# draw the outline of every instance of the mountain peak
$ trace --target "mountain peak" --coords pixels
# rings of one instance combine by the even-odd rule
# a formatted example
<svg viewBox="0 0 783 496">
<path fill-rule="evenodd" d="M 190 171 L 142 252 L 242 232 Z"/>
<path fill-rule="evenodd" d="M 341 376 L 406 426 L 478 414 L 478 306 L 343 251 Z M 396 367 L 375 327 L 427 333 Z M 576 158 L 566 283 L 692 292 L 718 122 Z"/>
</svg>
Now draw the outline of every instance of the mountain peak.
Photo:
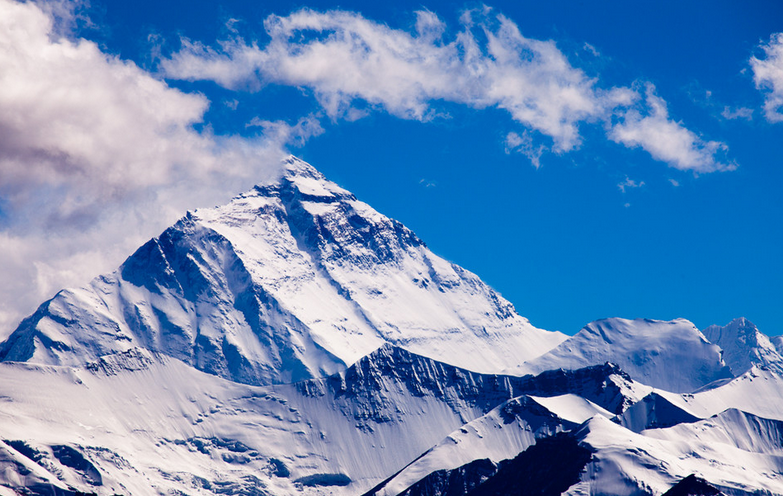
<svg viewBox="0 0 783 496">
<path fill-rule="evenodd" d="M 290 155 L 282 160 L 283 176 L 287 178 L 300 177 L 304 177 L 314 179 L 321 181 L 327 181 L 323 174 L 310 164 L 293 155 Z"/>
<path fill-rule="evenodd" d="M 21 325 L 0 348 L 0 356 L 55 364 L 82 365 L 99 357 L 137 347 L 172 356 L 204 371 L 242 383 L 263 384 L 296 381 L 335 373 L 387 342 L 422 355 L 478 372 L 495 373 L 547 351 L 565 338 L 562 334 L 539 330 L 515 312 L 513 306 L 471 273 L 434 255 L 414 233 L 397 221 L 384 216 L 298 158 L 288 157 L 283 164 L 284 171 L 278 183 L 257 187 L 222 206 L 194 211 L 137 250 L 115 273 L 98 277 L 85 288 L 62 292 Z"/>
<path fill-rule="evenodd" d="M 763 367 L 768 366 L 779 367 L 783 366 L 783 358 L 779 353 L 770 338 L 758 330 L 754 324 L 743 316 L 733 320 L 725 326 L 712 325 L 702 331 L 706 338 L 723 349 L 723 359 L 736 377 L 751 369 L 754 365 Z"/>
</svg>

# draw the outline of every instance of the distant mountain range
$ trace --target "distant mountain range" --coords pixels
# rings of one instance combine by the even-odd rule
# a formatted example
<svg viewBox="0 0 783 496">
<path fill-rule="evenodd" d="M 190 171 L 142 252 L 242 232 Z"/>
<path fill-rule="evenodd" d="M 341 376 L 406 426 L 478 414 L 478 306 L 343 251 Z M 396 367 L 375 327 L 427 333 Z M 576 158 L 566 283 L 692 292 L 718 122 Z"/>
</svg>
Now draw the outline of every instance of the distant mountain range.
<svg viewBox="0 0 783 496">
<path fill-rule="evenodd" d="M 85 287 L 61 291 L 20 324 L 0 346 L 0 495 L 299 495 L 655 495 L 668 494 L 783 495 L 783 339 L 767 337 L 745 318 L 700 330 L 686 320 L 606 319 L 590 323 L 573 337 L 536 328 L 475 275 L 433 254 L 411 230 L 380 214 L 300 160 L 290 156 L 278 182 L 259 186 L 222 206 L 192 212 L 131 255 L 116 272 L 98 277 Z"/>
</svg>

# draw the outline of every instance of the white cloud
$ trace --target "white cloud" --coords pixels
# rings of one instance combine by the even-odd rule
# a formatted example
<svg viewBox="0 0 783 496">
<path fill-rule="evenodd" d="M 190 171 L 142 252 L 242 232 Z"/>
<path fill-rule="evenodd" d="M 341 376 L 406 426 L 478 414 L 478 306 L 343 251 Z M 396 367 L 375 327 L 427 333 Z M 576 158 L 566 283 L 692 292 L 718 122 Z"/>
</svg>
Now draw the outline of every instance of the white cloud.
<svg viewBox="0 0 783 496">
<path fill-rule="evenodd" d="M 633 180 L 626 176 L 625 180 L 617 185 L 621 192 L 625 193 L 627 188 L 639 188 L 645 185 L 644 181 L 637 182 Z"/>
<path fill-rule="evenodd" d="M 632 108 L 622 113 L 620 121 L 611 126 L 608 135 L 610 139 L 629 147 L 640 147 L 649 153 L 653 158 L 667 163 L 677 169 L 703 173 L 736 169 L 736 164 L 720 162 L 716 155 L 727 152 L 727 145 L 714 141 L 705 141 L 679 123 L 669 118 L 666 102 L 655 94 L 655 87 L 651 84 L 647 84 L 643 109 Z"/>
<path fill-rule="evenodd" d="M 262 128 L 266 137 L 272 141 L 278 143 L 287 143 L 296 146 L 300 146 L 304 145 L 306 141 L 313 137 L 323 134 L 324 128 L 321 126 L 319 114 L 312 114 L 299 119 L 296 124 L 291 125 L 283 121 L 275 121 L 263 120 L 256 116 L 245 127 L 258 127 Z"/>
<path fill-rule="evenodd" d="M 592 56 L 596 57 L 600 57 L 601 55 L 599 51 L 592 44 L 585 42 L 583 46 L 584 51 L 589 52 Z"/>
<path fill-rule="evenodd" d="M 430 11 L 418 12 L 415 33 L 396 30 L 349 12 L 333 11 L 322 13 L 303 9 L 286 17 L 271 16 L 263 23 L 271 39 L 263 48 L 237 38 L 221 43 L 219 50 L 184 39 L 182 50 L 163 62 L 161 68 L 168 77 L 191 80 L 207 79 L 232 89 L 259 89 L 270 83 L 298 86 L 312 91 L 328 116 L 334 119 L 345 116 L 359 99 L 401 118 L 427 120 L 436 115 L 432 105 L 441 100 L 479 108 L 496 107 L 507 111 L 514 120 L 553 139 L 555 151 L 569 151 L 580 144 L 578 127 L 581 122 L 598 120 L 614 107 L 632 100 L 631 91 L 623 89 L 602 90 L 582 71 L 573 67 L 552 41 L 539 41 L 524 37 L 513 22 L 502 16 L 492 16 L 488 10 L 464 14 L 459 32 L 450 41 L 444 38 L 445 24 Z"/>
<path fill-rule="evenodd" d="M 275 172 L 258 164 L 277 162 L 282 153 L 277 143 L 268 139 L 246 140 L 197 132 L 192 125 L 200 122 L 209 103 L 204 97 L 174 90 L 133 64 L 102 52 L 96 44 L 82 39 L 69 39 L 60 32 L 70 21 L 55 16 L 69 16 L 66 2 L 39 4 L 0 0 L 0 125 L 0 274 L 0 333 L 10 330 L 4 327 L 63 286 L 83 283 L 100 271 L 112 269 L 145 238 L 155 235 L 186 209 L 223 200 Z"/>
<path fill-rule="evenodd" d="M 514 152 L 520 153 L 528 158 L 533 166 L 538 170 L 541 166 L 541 158 L 543 154 L 547 149 L 543 144 L 535 145 L 532 137 L 528 131 L 524 131 L 521 135 L 515 132 L 508 133 L 505 140 L 505 150 L 507 154 Z"/>
<path fill-rule="evenodd" d="M 751 57 L 750 62 L 754 77 L 754 81 L 757 88 L 764 91 L 766 95 L 764 108 L 766 118 L 771 122 L 783 122 L 783 113 L 781 109 L 783 105 L 783 33 L 777 33 L 772 35 L 768 44 L 763 44 L 759 47 L 764 51 L 764 58 Z"/>
<path fill-rule="evenodd" d="M 751 121 L 753 113 L 753 109 L 748 108 L 744 107 L 732 108 L 726 105 L 721 112 L 721 116 L 728 120 L 732 120 L 741 119 Z"/>
<path fill-rule="evenodd" d="M 648 91 L 646 99 L 630 88 L 600 89 L 598 81 L 572 65 L 552 41 L 540 41 L 523 36 L 514 22 L 486 8 L 463 13 L 456 35 L 446 39 L 446 25 L 431 11 L 418 12 L 414 31 L 397 30 L 350 12 L 301 10 L 286 17 L 270 16 L 263 24 L 271 39 L 264 47 L 235 37 L 214 48 L 183 39 L 183 48 L 160 65 L 167 77 L 189 80 L 212 80 L 227 88 L 259 90 L 268 84 L 290 85 L 311 90 L 328 116 L 335 120 L 353 114 L 359 101 L 406 119 L 429 120 L 438 114 L 435 108 L 441 102 L 459 103 L 478 109 L 492 107 L 504 110 L 519 124 L 553 140 L 551 150 L 561 154 L 581 145 L 580 124 L 608 121 L 614 116 L 624 116 L 622 124 L 609 128 L 610 139 L 630 147 L 639 147 L 674 167 L 704 172 L 733 168 L 718 161 L 714 155 L 725 150 L 724 144 L 703 140 L 682 125 L 669 119 L 664 100 Z M 512 132 L 506 137 L 506 149 L 519 151 L 539 165 L 542 149 L 533 147 L 522 133 Z M 627 114 L 624 110 L 636 104 Z"/>
</svg>

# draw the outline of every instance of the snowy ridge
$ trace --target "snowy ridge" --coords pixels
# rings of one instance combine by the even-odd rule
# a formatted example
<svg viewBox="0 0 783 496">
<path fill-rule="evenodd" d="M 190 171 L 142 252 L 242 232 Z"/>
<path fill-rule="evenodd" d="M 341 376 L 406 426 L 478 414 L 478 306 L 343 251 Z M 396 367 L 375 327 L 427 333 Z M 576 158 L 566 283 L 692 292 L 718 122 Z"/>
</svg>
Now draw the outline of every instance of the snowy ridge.
<svg viewBox="0 0 783 496">
<path fill-rule="evenodd" d="M 481 372 L 494 373 L 539 355 L 561 342 L 566 336 L 537 329 L 475 275 L 434 255 L 418 237 L 398 222 L 386 218 L 342 188 L 330 182 L 309 165 L 292 157 L 287 160 L 284 176 L 274 185 L 260 186 L 222 206 L 191 213 L 134 253 L 117 272 L 97 278 L 86 288 L 62 291 L 27 318 L 0 348 L 0 359 L 78 366 L 103 355 L 139 347 L 170 355 L 209 373 L 247 384 L 283 383 L 335 373 L 387 342 L 439 360 Z"/>
<path fill-rule="evenodd" d="M 661 494 L 685 477 L 695 473 L 728 494 L 759 494 L 760 490 L 772 494 L 781 494 L 783 483 L 781 452 L 777 445 L 777 422 L 767 421 L 731 410 L 714 418 L 664 429 L 651 429 L 635 434 L 600 416 L 596 416 L 587 422 L 578 435 L 582 444 L 594 452 L 593 460 L 587 466 L 581 482 L 572 487 L 566 494 Z M 765 428 L 767 435 L 772 433 L 775 439 L 771 440 L 757 433 Z M 747 428 L 753 423 L 755 419 L 761 429 Z M 761 445 L 767 448 L 756 452 Z M 751 439 L 755 445 L 746 442 Z"/>
<path fill-rule="evenodd" d="M 509 371 L 517 373 L 537 373 L 545 370 L 557 368 L 575 369 L 609 361 L 616 363 L 635 380 L 654 387 L 674 392 L 691 392 L 714 381 L 733 377 L 721 358 L 721 349 L 707 340 L 692 323 L 684 319 L 661 321 L 646 319 L 631 320 L 616 318 L 609 318 L 590 323 L 579 332 L 545 354 Z"/>
<path fill-rule="evenodd" d="M 41 482 L 63 488 L 69 485 L 85 492 L 141 495 L 179 492 L 216 495 L 221 487 L 233 494 L 298 494 L 303 486 L 315 495 L 325 487 L 343 494 L 359 494 L 464 423 L 480 416 L 512 396 L 513 381 L 518 379 L 475 374 L 386 346 L 338 376 L 295 384 L 260 387 L 234 383 L 203 373 L 164 355 L 154 356 L 140 349 L 102 358 L 83 369 L 24 363 L 0 363 L 0 398 L 4 398 L 0 438 L 16 443 L 10 452 L 23 464 L 8 464 L 7 469 L 21 475 L 16 484 L 24 487 Z M 75 450 L 102 475 L 99 485 L 64 467 L 52 453 L 52 446 L 63 445 Z M 400 375 L 394 371 L 405 368 L 410 365 L 410 373 Z M 2 483 L 13 483 L 15 479 L 6 475 Z M 30 458 L 23 453 L 41 453 Z"/>
<path fill-rule="evenodd" d="M 556 457 L 548 467 L 579 468 L 570 494 L 660 494 L 693 472 L 730 494 L 748 494 L 757 489 L 783 494 L 783 421 L 737 410 L 767 404 L 767 409 L 781 411 L 783 379 L 773 371 L 756 369 L 720 387 L 695 394 L 675 395 L 639 384 L 610 363 L 573 371 L 555 370 L 524 377 L 478 374 L 386 345 L 342 372 L 329 377 L 262 387 L 234 383 L 199 371 L 173 358 L 138 348 L 100 358 L 82 368 L 16 362 L 0 364 L 0 437 L 1 487 L 45 487 L 101 494 L 245 494 L 268 495 L 303 494 L 361 495 L 388 478 L 381 495 L 454 479 L 503 484 L 517 483 L 504 467 L 519 466 L 540 471 L 548 455 Z M 662 420 L 677 424 L 667 428 L 649 428 Z M 594 454 L 581 462 L 585 449 Z M 684 411 L 693 412 L 693 417 L 678 416 Z"/>
</svg>

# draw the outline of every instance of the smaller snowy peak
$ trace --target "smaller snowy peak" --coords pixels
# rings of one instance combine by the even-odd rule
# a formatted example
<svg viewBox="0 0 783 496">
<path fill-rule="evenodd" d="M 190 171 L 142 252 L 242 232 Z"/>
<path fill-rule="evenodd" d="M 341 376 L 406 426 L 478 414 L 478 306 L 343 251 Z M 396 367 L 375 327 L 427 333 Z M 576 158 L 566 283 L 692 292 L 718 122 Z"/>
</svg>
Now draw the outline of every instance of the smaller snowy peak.
<svg viewBox="0 0 783 496">
<path fill-rule="evenodd" d="M 590 323 L 578 333 L 547 353 L 522 365 L 518 371 L 532 373 L 555 368 L 574 369 L 607 362 L 616 363 L 635 380 L 647 385 L 675 392 L 691 392 L 714 381 L 731 376 L 721 357 L 720 347 L 710 343 L 692 323 L 684 319 L 665 321 L 646 319 L 635 319 L 609 318 Z"/>
<path fill-rule="evenodd" d="M 692 474 L 679 482 L 662 496 L 722 496 L 725 494 L 710 484 L 705 480 Z"/>
<path fill-rule="evenodd" d="M 625 412 L 614 419 L 619 424 L 637 433 L 647 429 L 663 428 L 670 427 L 684 423 L 693 423 L 701 419 L 681 406 L 676 405 L 667 398 L 656 392 L 652 392 L 641 400 L 630 407 Z"/>
<path fill-rule="evenodd" d="M 701 331 L 709 341 L 721 347 L 723 351 L 723 358 L 734 376 L 739 376 L 750 370 L 752 366 L 769 367 L 776 370 L 783 370 L 783 359 L 772 340 L 764 334 L 751 322 L 742 316 L 734 320 L 725 326 L 712 325 Z"/>
</svg>

